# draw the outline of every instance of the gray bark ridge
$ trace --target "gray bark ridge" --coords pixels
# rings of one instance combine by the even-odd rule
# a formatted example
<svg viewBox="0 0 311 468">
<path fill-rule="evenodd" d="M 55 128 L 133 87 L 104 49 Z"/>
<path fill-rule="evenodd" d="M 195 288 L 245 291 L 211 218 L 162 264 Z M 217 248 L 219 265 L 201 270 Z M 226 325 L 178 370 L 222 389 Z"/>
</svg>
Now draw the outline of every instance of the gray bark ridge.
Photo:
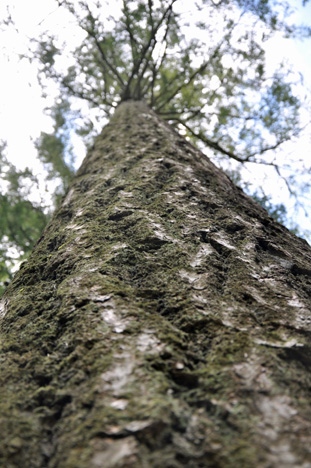
<svg viewBox="0 0 311 468">
<path fill-rule="evenodd" d="M 311 468 L 311 413 L 310 408 L 311 250 L 308 244 L 277 223 L 237 187 L 198 150 L 181 137 L 141 102 L 128 101 L 120 105 L 110 123 L 105 127 L 86 157 L 63 203 L 40 238 L 31 257 L 22 265 L 1 301 L 0 408 L 0 466 L 7 468 L 129 468 L 206 468 Z"/>
</svg>

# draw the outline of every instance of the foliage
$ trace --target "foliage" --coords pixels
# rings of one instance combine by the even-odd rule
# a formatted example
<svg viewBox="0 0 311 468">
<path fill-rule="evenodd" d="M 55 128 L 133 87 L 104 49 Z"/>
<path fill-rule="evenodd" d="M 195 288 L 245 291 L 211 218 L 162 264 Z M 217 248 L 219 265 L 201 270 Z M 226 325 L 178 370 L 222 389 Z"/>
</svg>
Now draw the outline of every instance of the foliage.
<svg viewBox="0 0 311 468">
<path fill-rule="evenodd" d="M 120 101 L 129 99 L 144 100 L 164 118 L 189 134 L 220 153 L 241 162 L 254 162 L 263 154 L 279 147 L 299 133 L 299 100 L 294 94 L 287 77 L 287 71 L 282 66 L 272 73 L 266 71 L 264 44 L 275 31 L 281 31 L 284 35 L 309 34 L 309 29 L 300 29 L 286 23 L 286 17 L 290 12 L 289 6 L 285 1 L 281 5 L 277 2 L 251 0 L 187 2 L 186 11 L 178 0 L 139 1 L 123 0 L 120 15 L 116 17 L 104 15 L 109 9 L 109 2 L 76 1 L 64 0 L 60 5 L 72 13 L 85 35 L 81 45 L 73 51 L 74 61 L 66 70 L 57 66 L 63 47 L 56 38 L 48 35 L 38 42 L 36 57 L 41 61 L 41 81 L 51 78 L 59 83 L 62 95 L 87 100 L 90 105 L 109 115 Z"/>
<path fill-rule="evenodd" d="M 33 188 L 37 181 L 29 170 L 19 171 L 12 164 L 8 162 L 4 155 L 5 146 L 3 143 L 0 154 L 1 183 L 0 204 L 0 296 L 3 291 L 6 284 L 12 277 L 12 273 L 18 262 L 27 257 L 31 251 L 35 242 L 38 238 L 47 221 L 48 216 L 44 211 L 41 204 L 32 202 L 28 199 Z"/>
</svg>

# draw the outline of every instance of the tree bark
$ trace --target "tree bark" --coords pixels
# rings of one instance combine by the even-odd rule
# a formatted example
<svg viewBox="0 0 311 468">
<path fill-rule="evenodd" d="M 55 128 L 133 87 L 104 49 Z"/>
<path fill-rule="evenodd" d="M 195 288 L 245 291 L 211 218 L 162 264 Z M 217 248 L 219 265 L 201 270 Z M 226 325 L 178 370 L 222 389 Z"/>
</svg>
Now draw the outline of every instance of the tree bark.
<svg viewBox="0 0 311 468">
<path fill-rule="evenodd" d="M 310 366 L 311 294 L 310 246 L 275 221 L 238 188 L 198 150 L 188 143 L 141 102 L 125 102 L 120 106 L 87 155 L 64 201 L 39 240 L 32 255 L 16 275 L 1 302 L 0 407 L 0 466 L 7 468 L 130 468 L 204 468 L 311 468 L 311 387 Z"/>
</svg>

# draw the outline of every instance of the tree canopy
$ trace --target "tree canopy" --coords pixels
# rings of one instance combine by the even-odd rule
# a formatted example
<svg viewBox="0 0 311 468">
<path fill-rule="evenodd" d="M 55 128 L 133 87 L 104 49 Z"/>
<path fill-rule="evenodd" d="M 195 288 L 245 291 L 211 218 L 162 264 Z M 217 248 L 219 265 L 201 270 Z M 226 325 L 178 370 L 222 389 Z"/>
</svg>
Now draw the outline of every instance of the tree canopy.
<svg viewBox="0 0 311 468">
<path fill-rule="evenodd" d="M 272 73 L 266 72 L 264 44 L 276 30 L 288 35 L 301 34 L 303 30 L 288 26 L 283 19 L 287 14 L 289 6 L 283 2 L 282 11 L 277 11 L 276 6 L 267 1 L 217 1 L 188 2 L 180 8 L 179 0 L 145 1 L 123 1 L 120 16 L 109 16 L 109 2 L 73 1 L 60 2 L 61 7 L 69 10 L 85 33 L 84 42 L 73 51 L 75 61 L 65 72 L 58 67 L 59 59 L 63 53 L 63 45 L 50 33 L 38 40 L 38 47 L 35 54 L 41 64 L 40 76 L 58 81 L 63 96 L 85 99 L 94 107 L 109 115 L 120 101 L 130 99 L 146 101 L 161 116 L 217 151 L 240 162 L 261 162 L 261 155 L 276 148 L 299 132 L 299 100 L 294 94 L 282 65 Z"/>
<path fill-rule="evenodd" d="M 234 161 L 234 177 L 246 186 L 238 171 L 241 165 L 258 164 L 273 167 L 292 193 L 296 189 L 287 172 L 289 161 L 282 161 L 282 148 L 285 143 L 298 136 L 301 129 L 300 108 L 301 102 L 292 84 L 297 75 L 290 74 L 281 61 L 273 70 L 267 66 L 265 58 L 267 45 L 274 34 L 281 34 L 286 37 L 309 37 L 311 28 L 292 24 L 290 3 L 265 0 L 205 0 L 195 1 L 169 0 L 123 0 L 118 2 L 89 0 L 57 0 L 57 7 L 71 16 L 73 23 L 83 31 L 81 43 L 73 47 L 51 30 L 31 40 L 29 57 L 39 68 L 38 76 L 44 92 L 48 92 L 48 84 L 52 81 L 58 84 L 59 96 L 50 112 L 55 123 L 53 134 L 43 133 L 37 143 L 38 155 L 48 172 L 48 178 L 60 178 L 62 183 L 57 196 L 64 192 L 73 173 L 70 134 L 76 129 L 91 145 L 95 119 L 102 121 L 111 115 L 120 102 L 127 100 L 143 100 L 162 117 L 188 138 L 210 151 L 229 169 L 228 161 Z M 12 199 L 12 191 L 4 191 L 2 195 L 3 226 L 1 231 L 2 245 L 11 241 L 24 256 L 33 243 L 44 223 L 47 211 L 29 201 L 26 194 L 21 194 L 21 185 L 15 185 L 17 198 Z M 82 100 L 89 104 L 83 120 L 72 114 L 72 109 L 80 109 Z M 20 234 L 12 236 L 9 220 L 12 216 L 18 232 L 25 233 L 24 239 Z M 270 210 L 278 219 L 283 220 L 285 206 Z M 9 271 L 8 259 L 4 257 L 2 264 L 2 281 Z M 27 210 L 27 224 L 21 214 L 14 214 L 14 209 Z M 267 195 L 260 196 L 256 195 L 266 207 L 270 207 Z M 16 181 L 31 174 L 20 174 L 15 171 Z M 4 180 L 12 173 L 12 166 L 9 171 L 2 172 Z M 6 209 L 9 202 L 13 208 Z"/>
</svg>

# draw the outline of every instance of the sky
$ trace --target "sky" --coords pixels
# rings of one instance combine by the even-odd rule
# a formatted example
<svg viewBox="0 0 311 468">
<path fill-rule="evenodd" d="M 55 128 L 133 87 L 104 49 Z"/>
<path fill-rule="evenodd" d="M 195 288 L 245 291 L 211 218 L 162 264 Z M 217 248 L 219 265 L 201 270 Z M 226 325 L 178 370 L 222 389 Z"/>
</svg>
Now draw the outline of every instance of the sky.
<svg viewBox="0 0 311 468">
<path fill-rule="evenodd" d="M 6 7 L 8 3 L 18 31 L 10 28 L 0 31 L 0 140 L 8 141 L 8 158 L 19 167 L 33 166 L 37 167 L 36 154 L 34 142 L 39 136 L 41 131 L 52 132 L 52 122 L 44 112 L 44 108 L 53 103 L 53 89 L 49 90 L 49 95 L 43 99 L 40 86 L 37 81 L 35 67 L 25 59 L 20 59 L 20 54 L 27 54 L 27 39 L 35 36 L 40 29 L 53 29 L 58 28 L 67 35 L 68 39 L 74 41 L 78 39 L 79 32 L 74 27 L 69 17 L 60 16 L 54 0 L 6 0 L 0 0 L 0 17 L 4 18 L 6 14 Z M 311 101 L 311 39 L 303 41 L 288 41 L 278 36 L 270 43 L 266 51 L 268 67 L 273 67 L 283 56 L 292 64 L 295 71 L 300 73 L 304 81 L 297 92 L 308 95 Z M 293 200 L 289 199 L 284 188 L 274 175 L 270 174 L 269 184 L 275 203 L 285 202 L 293 219 L 301 225 L 302 229 L 311 231 L 311 219 L 305 216 L 302 210 L 298 210 L 294 206 Z M 311 161 L 311 127 L 309 126 L 299 140 L 287 146 L 287 151 L 301 156 Z M 304 8 L 299 8 L 293 19 L 311 26 L 311 2 Z M 266 176 L 262 167 L 256 167 L 248 169 L 247 178 L 254 179 L 261 177 L 264 182 Z M 77 165 L 79 165 L 84 155 L 84 146 L 76 140 Z M 311 212 L 311 200 L 308 194 L 303 202 L 307 212 Z M 306 125 L 310 122 L 309 113 L 305 111 L 303 118 Z M 293 7 L 301 4 L 301 0 L 290 0 Z M 305 181 L 309 180 L 311 174 L 305 174 Z"/>
</svg>

